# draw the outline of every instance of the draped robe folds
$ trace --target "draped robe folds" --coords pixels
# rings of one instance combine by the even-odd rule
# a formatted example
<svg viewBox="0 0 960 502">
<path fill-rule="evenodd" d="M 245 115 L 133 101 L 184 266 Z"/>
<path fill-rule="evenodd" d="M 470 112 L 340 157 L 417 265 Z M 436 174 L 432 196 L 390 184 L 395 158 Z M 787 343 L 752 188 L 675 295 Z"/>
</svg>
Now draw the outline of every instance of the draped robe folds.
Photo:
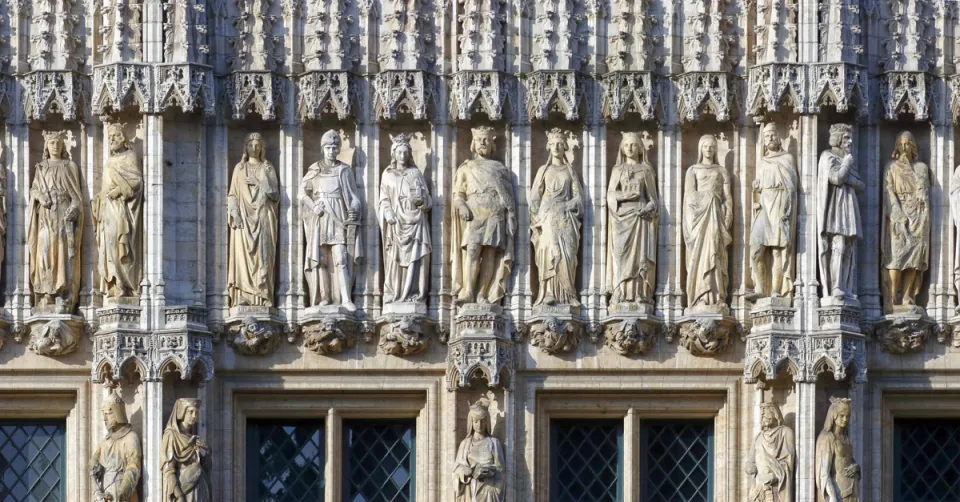
<svg viewBox="0 0 960 502">
<path fill-rule="evenodd" d="M 228 268 L 228 289 L 231 306 L 246 305 L 272 307 L 276 277 L 275 268 L 278 238 L 279 187 L 275 168 L 268 160 L 257 164 L 242 162 L 235 167 L 228 196 L 228 206 L 240 216 L 241 228 L 230 228 L 230 250 Z M 251 185 L 246 182 L 248 177 L 256 178 L 257 184 Z"/>
<path fill-rule="evenodd" d="M 400 170 L 389 168 L 382 174 L 378 207 L 378 213 L 384 249 L 384 302 L 424 301 L 428 293 L 427 284 L 429 273 L 429 258 L 432 247 L 430 229 L 426 211 L 431 208 L 432 202 L 426 182 L 421 172 L 415 166 Z M 391 211 L 397 222 L 389 224 L 384 215 Z M 422 198 L 423 203 L 419 208 L 412 201 L 415 196 Z"/>
<path fill-rule="evenodd" d="M 883 267 L 892 270 L 909 270 L 924 271 L 928 269 L 930 230 L 931 226 L 929 169 L 925 163 L 915 162 L 908 165 L 895 161 L 889 163 L 886 170 L 883 196 L 884 200 L 883 237 Z"/>
<path fill-rule="evenodd" d="M 37 165 L 30 191 L 31 201 L 31 213 L 28 234 L 28 243 L 30 251 L 30 276 L 33 293 L 38 296 L 45 295 L 63 298 L 71 312 L 76 305 L 80 283 L 80 250 L 84 217 L 82 191 L 78 166 L 69 159 L 46 159 Z M 45 207 L 42 200 L 50 201 L 51 207 Z M 75 219 L 67 219 L 70 212 L 74 213 Z"/>
<path fill-rule="evenodd" d="M 101 284 L 100 290 L 109 296 L 119 296 L 116 291 L 137 295 L 142 277 L 142 239 L 143 171 L 134 151 L 128 149 L 109 158 L 104 169 L 101 192 L 92 205 L 99 255 L 98 268 Z M 120 196 L 114 199 L 108 195 L 115 189 L 120 191 Z"/>
<path fill-rule="evenodd" d="M 854 241 L 862 235 L 861 218 L 857 194 L 863 187 L 863 183 L 856 171 L 855 163 L 848 170 L 844 172 L 843 159 L 833 151 L 827 150 L 821 154 L 818 166 L 817 195 L 817 229 L 819 237 L 819 264 L 821 277 L 825 279 L 824 290 L 828 293 L 837 287 L 846 293 L 855 293 L 856 285 L 855 249 L 850 249 L 851 263 L 843 277 L 833 278 L 830 265 L 832 246 L 831 242 L 834 236 L 841 236 Z"/>
<path fill-rule="evenodd" d="M 463 163 L 457 170 L 454 182 L 454 199 L 465 202 L 473 217 L 471 221 L 463 221 L 458 212 L 454 211 L 451 223 L 451 242 L 455 248 L 452 254 L 453 294 L 456 298 L 467 286 L 463 268 L 467 247 L 473 245 L 493 247 L 499 250 L 498 257 L 500 261 L 493 277 L 478 277 L 477 281 L 489 283 L 487 298 L 491 304 L 499 302 L 506 293 L 506 282 L 510 275 L 513 261 L 515 235 L 509 227 L 508 216 L 515 213 L 515 203 L 510 173 L 502 163 L 490 159 L 478 158 Z M 476 287 L 476 291 L 484 291 L 483 287 Z"/>
<path fill-rule="evenodd" d="M 613 169 L 607 195 L 608 216 L 606 282 L 610 286 L 611 304 L 638 301 L 652 301 L 657 254 L 658 218 L 644 219 L 639 212 L 650 203 L 658 209 L 659 203 L 655 173 L 652 165 L 645 163 L 618 164 Z M 636 194 L 636 200 L 618 201 L 616 195 L 618 191 Z"/>
<path fill-rule="evenodd" d="M 686 249 L 688 307 L 702 306 L 721 304 L 725 302 L 728 280 L 728 247 L 733 241 L 727 218 L 730 202 L 724 186 L 727 182 L 724 168 L 719 165 L 697 165 L 689 168 L 686 177 L 683 204 L 683 232 Z"/>
<path fill-rule="evenodd" d="M 458 448 L 454 474 L 458 484 L 456 502 L 503 502 L 505 497 L 503 473 L 504 469 L 503 453 L 500 441 L 492 436 L 488 436 L 479 441 L 475 441 L 472 436 L 462 440 Z M 478 480 L 473 476 L 474 470 L 479 465 L 492 466 L 496 472 L 495 475 Z M 467 477 L 470 482 L 463 484 L 459 483 L 460 475 Z"/>
<path fill-rule="evenodd" d="M 960 230 L 960 166 L 958 166 L 953 175 L 950 182 L 950 196 L 949 205 L 953 223 Z M 953 263 L 955 286 L 960 293 L 960 245 L 955 245 L 954 259 Z"/>
<path fill-rule="evenodd" d="M 200 456 L 199 436 L 180 432 L 179 427 L 168 424 L 164 432 L 161 445 L 163 485 L 163 502 L 170 501 L 176 501 L 175 490 L 178 485 L 182 492 L 186 502 L 209 502 L 213 501 L 208 469 L 209 456 Z M 176 422 L 176 416 L 172 415 L 171 421 Z"/>
<path fill-rule="evenodd" d="M 137 485 L 140 478 L 142 466 L 142 457 L 141 442 L 139 437 L 129 424 L 125 424 L 117 430 L 110 432 L 97 448 L 90 463 L 103 466 L 102 485 L 102 490 L 105 495 L 110 495 L 114 502 L 139 502 L 137 491 Z"/>
<path fill-rule="evenodd" d="M 778 426 L 770 429 L 761 431 L 757 436 L 746 460 L 748 466 L 754 466 L 757 470 L 754 484 L 749 493 L 748 502 L 766 502 L 765 493 L 769 488 L 774 494 L 773 502 L 793 502 L 794 467 L 796 458 L 796 453 L 793 436 L 793 431 L 784 426 Z"/>
<path fill-rule="evenodd" d="M 578 251 L 580 240 L 580 228 L 583 211 L 582 187 L 572 167 L 568 164 L 557 166 L 547 164 L 541 167 L 535 178 L 530 197 L 531 213 L 531 238 L 535 251 L 535 260 L 539 276 L 539 291 L 534 305 L 542 304 L 546 298 L 551 298 L 558 303 L 576 306 L 580 306 L 575 285 Z"/>
<path fill-rule="evenodd" d="M 852 445 L 846 436 L 840 437 L 831 431 L 822 431 L 817 440 L 815 450 L 815 459 L 816 502 L 861 502 L 859 487 L 859 478 L 847 476 L 844 471 L 851 465 L 855 465 L 852 456 Z M 833 494 L 839 495 L 838 499 Z"/>
<path fill-rule="evenodd" d="M 794 278 L 794 247 L 798 197 L 797 193 L 798 177 L 793 155 L 784 150 L 761 158 L 756 169 L 760 193 L 758 202 L 761 207 L 755 213 L 750 235 L 751 255 L 751 265 L 754 270 L 765 265 L 759 263 L 764 257 L 760 254 L 766 247 L 782 248 L 785 259 L 782 272 L 783 278 L 780 291 L 772 292 L 785 296 L 792 293 Z"/>
<path fill-rule="evenodd" d="M 299 186 L 302 220 L 306 241 L 304 275 L 316 282 L 318 291 L 309 291 L 310 299 L 307 306 L 317 305 L 321 298 L 340 305 L 346 299 L 340 299 L 340 289 L 337 276 L 334 272 L 335 258 L 330 252 L 331 246 L 342 245 L 346 246 L 347 262 L 340 266 L 352 267 L 355 261 L 363 257 L 359 230 L 352 242 L 348 242 L 349 211 L 353 211 L 360 215 L 361 204 L 351 168 L 345 163 L 335 161 L 333 166 L 325 166 L 318 162 L 311 165 Z M 319 291 L 323 283 L 321 279 L 324 274 L 330 274 L 330 291 Z M 315 202 L 322 202 L 324 213 L 321 217 L 314 210 Z M 350 222 L 359 226 L 360 221 Z"/>
</svg>

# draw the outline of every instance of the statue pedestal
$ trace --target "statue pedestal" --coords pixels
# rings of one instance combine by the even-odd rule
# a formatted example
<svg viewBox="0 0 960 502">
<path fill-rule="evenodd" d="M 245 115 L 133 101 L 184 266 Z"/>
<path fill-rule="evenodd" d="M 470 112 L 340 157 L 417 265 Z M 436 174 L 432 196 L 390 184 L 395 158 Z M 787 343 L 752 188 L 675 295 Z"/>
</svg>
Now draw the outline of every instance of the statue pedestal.
<svg viewBox="0 0 960 502">
<path fill-rule="evenodd" d="M 610 305 L 603 330 L 605 346 L 623 356 L 640 355 L 651 349 L 656 342 L 657 336 L 662 329 L 662 320 L 654 315 L 655 309 L 653 303 L 641 302 L 626 302 Z"/>
<path fill-rule="evenodd" d="M 454 330 L 448 342 L 447 372 L 446 377 L 448 390 L 452 391 L 471 387 L 472 381 L 478 378 L 484 379 L 489 387 L 509 387 L 512 383 L 512 377 L 514 369 L 514 340 L 505 329 L 507 320 L 500 305 L 492 304 L 464 304 L 458 308 L 454 321 Z"/>
<path fill-rule="evenodd" d="M 776 378 L 781 370 L 786 369 L 796 378 L 805 371 L 805 356 L 803 335 L 795 327 L 794 320 L 796 311 L 791 298 L 778 297 L 774 298 L 759 298 L 749 314 L 752 321 L 752 326 L 746 340 L 744 368 L 745 382 L 755 383 L 762 373 L 766 381 Z"/>
<path fill-rule="evenodd" d="M 679 344 L 684 347 L 692 354 L 696 356 L 711 356 L 721 353 L 730 343 L 730 336 L 736 330 L 737 324 L 736 319 L 729 315 L 729 307 L 725 304 L 707 306 L 698 306 L 687 310 L 684 316 L 679 322 Z"/>
<path fill-rule="evenodd" d="M 826 333 L 861 334 L 860 322 L 861 318 L 861 309 L 859 301 L 852 299 L 836 299 L 832 297 L 825 297 L 820 300 L 820 306 L 817 310 L 820 331 Z"/>
<path fill-rule="evenodd" d="M 533 308 L 533 316 L 526 322 L 529 332 L 531 345 L 538 347 L 545 353 L 553 355 L 567 353 L 580 346 L 583 329 L 583 323 L 579 316 L 580 308 L 567 305 L 540 305 Z"/>
<path fill-rule="evenodd" d="M 386 316 L 418 315 L 423 316 L 427 316 L 427 305 L 422 302 L 391 302 L 383 305 L 382 314 Z"/>
<path fill-rule="evenodd" d="M 227 343 L 238 355 L 253 356 L 262 356 L 267 355 L 275 351 L 279 345 L 283 332 L 283 325 L 278 317 L 276 308 L 263 306 L 239 306 L 231 308 L 228 316 L 224 321 L 224 334 Z"/>
<path fill-rule="evenodd" d="M 925 309 L 918 306 L 893 306 L 893 313 L 886 315 L 882 321 L 875 328 L 878 341 L 884 351 L 894 354 L 904 354 L 916 352 L 921 352 L 935 325 L 934 321 L 926 315 Z"/>
</svg>

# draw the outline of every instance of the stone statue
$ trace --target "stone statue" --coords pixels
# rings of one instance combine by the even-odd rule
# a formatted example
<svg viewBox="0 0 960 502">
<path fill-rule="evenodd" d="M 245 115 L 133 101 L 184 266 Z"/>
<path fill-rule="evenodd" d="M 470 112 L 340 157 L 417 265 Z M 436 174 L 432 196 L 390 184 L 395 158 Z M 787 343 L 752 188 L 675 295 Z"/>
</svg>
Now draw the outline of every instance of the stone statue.
<svg viewBox="0 0 960 502">
<path fill-rule="evenodd" d="M 456 502 L 505 502 L 505 466 L 501 441 L 493 436 L 489 409 L 481 400 L 471 405 L 467 423 L 467 437 L 460 442 L 457 453 L 455 469 L 453 473 L 457 487 Z"/>
<path fill-rule="evenodd" d="M 745 461 L 745 472 L 754 479 L 754 483 L 748 494 L 748 502 L 793 502 L 794 469 L 796 457 L 793 431 L 784 424 L 784 420 L 778 405 L 772 402 L 761 404 L 761 432 L 757 435 Z"/>
<path fill-rule="evenodd" d="M 884 216 L 882 226 L 882 239 L 884 305 L 886 313 L 892 313 L 894 306 L 913 306 L 920 291 L 924 272 L 928 269 L 931 225 L 929 168 L 926 164 L 918 161 L 918 148 L 913 135 L 907 131 L 898 135 L 892 161 L 888 163 L 885 171 L 883 197 Z"/>
<path fill-rule="evenodd" d="M 356 311 L 356 307 L 351 298 L 354 261 L 361 257 L 361 247 L 356 234 L 362 212 L 362 204 L 351 167 L 337 160 L 341 145 L 341 138 L 337 131 L 329 130 L 320 138 L 324 158 L 310 166 L 299 186 L 302 220 L 306 237 L 306 248 L 304 272 L 308 287 L 308 306 L 340 305 L 350 312 Z"/>
<path fill-rule="evenodd" d="M 35 167 L 30 192 L 31 211 L 28 234 L 30 273 L 30 280 L 36 306 L 41 308 L 59 305 L 65 312 L 73 312 L 76 307 L 80 284 L 80 249 L 82 238 L 84 210 L 83 195 L 79 168 L 70 158 L 65 146 L 66 131 L 49 132 L 45 130 L 43 160 Z"/>
<path fill-rule="evenodd" d="M 356 343 L 355 337 L 343 329 L 339 320 L 333 317 L 324 317 L 321 322 L 310 325 L 304 328 L 304 343 L 307 348 L 320 355 L 330 355 L 342 353 L 345 350 L 354 347 Z"/>
<path fill-rule="evenodd" d="M 242 325 L 231 328 L 231 336 L 227 338 L 227 344 L 237 353 L 243 355 L 267 355 L 275 351 L 280 343 L 281 333 L 279 326 L 264 322 L 253 316 L 249 315 L 243 318 Z"/>
<path fill-rule="evenodd" d="M 505 294 L 514 259 L 514 241 L 517 229 L 516 211 L 511 174 L 503 164 L 490 158 L 494 151 L 496 137 L 492 128 L 484 126 L 472 129 L 473 137 L 470 150 L 477 156 L 463 163 L 456 171 L 452 196 L 454 213 L 451 229 L 452 255 L 453 293 L 459 303 L 498 303 Z"/>
<path fill-rule="evenodd" d="M 279 227 L 279 203 L 280 195 L 277 174 L 273 165 L 267 160 L 263 138 L 259 133 L 251 133 L 246 138 L 241 161 L 235 166 L 227 199 L 228 213 L 228 222 L 230 229 L 228 268 L 228 293 L 231 306 L 248 306 L 273 307 L 276 276 L 275 268 Z"/>
<path fill-rule="evenodd" d="M 139 502 L 137 488 L 142 468 L 142 454 L 140 437 L 132 428 L 128 420 L 123 400 L 114 390 L 108 397 L 102 408 L 104 424 L 108 432 L 104 440 L 99 444 L 91 460 L 91 475 L 95 489 L 94 502 Z"/>
<path fill-rule="evenodd" d="M 385 304 L 395 302 L 425 302 L 429 293 L 428 284 L 430 272 L 431 230 L 427 215 L 432 205 L 429 188 L 421 172 L 413 162 L 409 134 L 392 135 L 391 162 L 381 177 L 378 213 L 384 251 L 384 285 L 383 300 Z"/>
<path fill-rule="evenodd" d="M 28 348 L 39 355 L 50 356 L 61 356 L 69 354 L 75 351 L 79 343 L 79 337 L 71 328 L 69 324 L 59 319 L 54 319 L 49 321 L 41 326 L 32 328 L 28 345 Z"/>
<path fill-rule="evenodd" d="M 163 435 L 161 445 L 162 502 L 213 502 L 210 478 L 211 454 L 209 446 L 195 434 L 199 419 L 199 399 L 181 398 L 176 401 Z"/>
<path fill-rule="evenodd" d="M 643 302 L 652 303 L 656 284 L 657 242 L 659 218 L 659 200 L 655 170 L 648 159 L 648 153 L 654 141 L 647 132 L 638 133 L 628 132 L 623 135 L 616 163 L 612 171 L 606 197 L 608 210 L 606 279 L 611 305 L 627 302 Z"/>
<path fill-rule="evenodd" d="M 379 346 L 383 353 L 398 356 L 409 356 L 419 354 L 427 350 L 429 346 L 429 339 L 424 331 L 423 324 L 418 316 L 412 315 L 404 315 L 386 327 L 379 341 Z"/>
<path fill-rule="evenodd" d="M 5 254 L 5 238 L 7 231 L 7 197 L 6 193 L 7 183 L 7 178 L 6 169 L 0 169 L 0 264 L 2 264 Z M 3 161 L 5 150 L 3 144 L 0 142 L 0 166 L 3 166 Z"/>
<path fill-rule="evenodd" d="M 711 135 L 702 135 L 698 145 L 698 162 L 686 170 L 682 214 L 683 235 L 686 247 L 688 308 L 696 310 L 714 310 L 725 307 L 728 283 L 728 246 L 732 243 L 733 202 L 729 176 L 725 168 L 717 163 L 717 139 Z"/>
<path fill-rule="evenodd" d="M 958 234 L 960 234 L 960 165 L 958 165 L 954 172 L 950 182 L 949 208 L 953 223 L 958 230 Z M 955 244 L 953 267 L 954 273 L 954 285 L 958 292 L 960 292 L 960 243 Z M 960 306 L 955 310 L 960 314 Z"/>
<path fill-rule="evenodd" d="M 847 434 L 851 414 L 850 399 L 842 398 L 832 398 L 823 428 L 817 440 L 815 450 L 815 481 L 817 502 L 861 502 L 859 484 L 861 476 L 860 467 L 854 462 L 852 445 Z"/>
<path fill-rule="evenodd" d="M 754 198 L 752 223 L 750 237 L 751 254 L 750 258 L 755 292 L 756 297 L 792 297 L 794 277 L 794 253 L 798 195 L 798 175 L 793 154 L 784 150 L 775 124 L 769 123 L 762 128 L 761 137 L 763 153 L 756 165 L 756 177 L 753 183 Z"/>
<path fill-rule="evenodd" d="M 98 252 L 98 270 L 100 277 L 100 290 L 109 298 L 133 297 L 138 296 L 142 275 L 143 249 L 142 245 L 143 237 L 141 213 L 143 205 L 144 179 L 142 165 L 123 132 L 123 124 L 113 123 L 108 126 L 107 138 L 111 154 L 103 169 L 101 193 L 92 201 L 92 215 L 95 227 Z"/>
<path fill-rule="evenodd" d="M 581 305 L 576 288 L 577 255 L 580 243 L 580 228 L 584 210 L 582 184 L 566 156 L 570 148 L 565 134 L 560 128 L 555 128 L 547 133 L 547 147 L 550 158 L 547 164 L 541 166 L 536 175 L 529 194 L 531 240 L 535 251 L 534 258 L 539 273 L 539 289 L 534 305 L 548 305 L 563 304 L 577 307 Z"/>
<path fill-rule="evenodd" d="M 837 300 L 856 296 L 856 241 L 862 234 L 861 220 L 857 194 L 863 192 L 865 185 L 858 173 L 857 166 L 851 151 L 852 140 L 850 124 L 836 124 L 830 127 L 830 148 L 821 154 L 818 167 L 817 194 L 817 217 L 819 241 L 819 264 L 824 296 L 830 296 Z"/>
</svg>

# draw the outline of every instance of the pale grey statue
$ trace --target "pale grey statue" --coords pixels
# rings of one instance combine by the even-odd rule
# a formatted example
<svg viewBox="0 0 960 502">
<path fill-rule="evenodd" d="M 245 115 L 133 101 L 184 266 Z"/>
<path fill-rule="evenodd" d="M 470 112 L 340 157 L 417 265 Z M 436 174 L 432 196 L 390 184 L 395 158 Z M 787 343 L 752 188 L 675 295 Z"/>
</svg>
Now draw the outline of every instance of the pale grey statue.
<svg viewBox="0 0 960 502">
<path fill-rule="evenodd" d="M 817 502 L 861 502 L 859 484 L 861 477 L 861 470 L 853 457 L 853 447 L 847 433 L 851 416 L 850 398 L 832 398 L 823 428 L 816 442 L 815 455 L 815 481 Z"/>
<path fill-rule="evenodd" d="M 794 156 L 784 149 L 775 124 L 769 122 L 761 130 L 762 156 L 757 160 L 755 178 L 753 182 L 753 218 L 750 234 L 751 253 L 750 258 L 754 287 L 754 294 L 759 297 L 792 297 L 794 280 L 794 251 L 796 239 L 798 176 Z"/>
<path fill-rule="evenodd" d="M 823 290 L 823 296 L 841 300 L 845 298 L 855 298 L 857 294 L 856 245 L 862 233 L 862 224 L 857 195 L 863 192 L 865 185 L 858 172 L 857 165 L 852 152 L 852 130 L 848 124 L 836 124 L 830 127 L 829 143 L 830 148 L 821 153 L 818 168 L 817 191 L 817 226 L 819 238 L 819 267 Z"/>
<path fill-rule="evenodd" d="M 793 430 L 786 426 L 780 408 L 776 403 L 769 402 L 761 404 L 761 431 L 755 438 L 745 460 L 745 472 L 754 479 L 748 495 L 747 502 L 793 502 L 794 472 L 796 460 L 796 450 Z"/>
<path fill-rule="evenodd" d="M 124 402 L 115 389 L 107 398 L 102 408 L 104 426 L 107 430 L 107 435 L 98 446 L 91 460 L 91 475 L 94 486 L 94 502 L 139 502 L 137 489 L 142 470 L 142 453 L 140 436 L 133 429 L 128 419 Z"/>
<path fill-rule="evenodd" d="M 453 475 L 457 487 L 456 502 L 505 502 L 505 466 L 503 450 L 500 440 L 492 436 L 491 418 L 488 406 L 481 400 L 470 406 L 467 422 L 467 437 L 462 440 L 458 448 Z"/>
</svg>

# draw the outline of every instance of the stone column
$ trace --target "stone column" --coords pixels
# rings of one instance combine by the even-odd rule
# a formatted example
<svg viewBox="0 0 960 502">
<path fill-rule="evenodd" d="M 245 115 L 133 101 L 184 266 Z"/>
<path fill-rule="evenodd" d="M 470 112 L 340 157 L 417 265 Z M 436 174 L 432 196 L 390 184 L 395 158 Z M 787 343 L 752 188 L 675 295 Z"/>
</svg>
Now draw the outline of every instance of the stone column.
<svg viewBox="0 0 960 502">
<path fill-rule="evenodd" d="M 816 426 L 816 383 L 815 378 L 810 381 L 796 381 L 797 398 L 796 435 L 797 464 L 796 501 L 815 501 L 815 447 L 817 435 Z"/>
<path fill-rule="evenodd" d="M 147 288 L 141 287 L 141 305 L 146 305 L 145 315 L 148 320 L 148 329 L 158 329 L 164 327 L 165 323 L 163 308 L 165 306 L 163 269 L 164 219 L 163 133 L 163 117 L 158 115 L 148 115 L 144 116 L 145 132 L 143 168 L 146 186 L 144 206 L 144 227 L 146 231 L 144 265 L 144 281 Z"/>
<path fill-rule="evenodd" d="M 324 498 L 327 500 L 339 500 L 341 496 L 342 492 L 341 482 L 342 478 L 342 462 L 338 461 L 343 458 L 342 451 L 342 418 L 335 408 L 330 408 L 327 413 L 325 424 L 325 436 L 326 440 L 325 453 L 326 460 L 324 470 L 324 478 L 326 481 Z"/>
<path fill-rule="evenodd" d="M 532 314 L 531 279 L 532 281 L 531 262 L 530 217 L 527 196 L 528 185 L 532 183 L 530 162 L 531 156 L 531 143 L 532 127 L 530 121 L 525 118 L 510 125 L 507 132 L 509 151 L 504 155 L 506 167 L 515 175 L 516 213 L 518 225 L 515 241 L 515 257 L 513 266 L 512 279 L 508 284 L 508 290 L 504 304 L 504 310 L 512 315 L 514 322 L 524 319 Z"/>
<path fill-rule="evenodd" d="M 868 472 L 865 466 L 867 461 L 866 454 L 864 425 L 868 419 L 868 411 L 867 401 L 866 382 L 856 381 L 855 376 L 851 375 L 851 384 L 849 396 L 851 400 L 851 417 L 848 431 L 850 440 L 852 444 L 854 461 L 861 467 L 861 475 L 860 486 L 861 500 L 869 500 L 865 490 L 866 484 L 863 480 L 867 476 Z"/>
<path fill-rule="evenodd" d="M 658 177 L 659 188 L 662 202 L 659 234 L 658 239 L 657 308 L 662 314 L 666 323 L 676 322 L 683 314 L 683 292 L 685 287 L 682 280 L 683 262 L 683 247 L 682 222 L 680 212 L 682 206 L 683 186 L 682 150 L 683 132 L 677 124 L 672 122 L 661 126 L 658 143 L 661 147 L 657 153 Z M 677 166 L 667 170 L 666 166 Z"/>
<path fill-rule="evenodd" d="M 289 324 L 298 320 L 298 309 L 302 303 L 301 299 L 303 270 L 301 255 L 301 227 L 299 217 L 298 190 L 304 167 L 303 155 L 303 130 L 302 123 L 296 119 L 297 108 L 286 105 L 280 132 L 280 156 L 277 168 L 281 194 L 286 195 L 280 198 L 279 216 L 278 255 L 279 269 L 277 294 L 275 305 L 280 313 L 280 317 Z M 287 83 L 289 91 L 293 91 L 295 87 L 292 81 Z"/>
<path fill-rule="evenodd" d="M 5 262 L 8 286 L 5 296 L 5 307 L 15 324 L 20 323 L 30 312 L 30 303 L 29 263 L 30 258 L 27 240 L 27 220 L 29 189 L 29 126 L 25 121 L 15 120 L 7 123 L 6 149 L 3 160 L 7 170 L 7 217 L 8 225 L 6 237 L 6 252 Z M 19 89 L 13 97 L 19 101 Z"/>
<path fill-rule="evenodd" d="M 818 117 L 814 115 L 802 115 L 800 119 L 800 146 L 798 154 L 797 165 L 800 184 L 798 198 L 796 279 L 795 294 L 798 301 L 794 303 L 798 311 L 795 322 L 797 327 L 804 332 L 809 332 L 820 328 L 817 310 L 820 306 L 820 298 L 818 276 L 819 257 L 818 250 L 817 213 L 818 209 L 817 192 L 818 166 L 819 154 L 817 140 L 819 135 L 818 126 Z"/>
<path fill-rule="evenodd" d="M 143 380 L 144 390 L 143 429 L 142 439 L 143 443 L 143 457 L 142 488 L 144 497 L 143 502 L 162 502 L 161 441 L 164 427 L 163 418 L 163 383 L 161 378 L 151 378 Z"/>
<path fill-rule="evenodd" d="M 603 147 L 606 143 L 606 127 L 597 115 L 589 118 L 585 128 L 581 135 L 582 148 L 581 177 L 584 189 L 584 212 L 581 233 L 580 254 L 583 258 L 578 265 L 578 271 L 583 287 L 579 293 L 583 308 L 580 314 L 592 321 L 599 321 L 605 312 L 606 297 L 604 293 L 605 235 L 605 208 L 606 155 Z"/>
</svg>

